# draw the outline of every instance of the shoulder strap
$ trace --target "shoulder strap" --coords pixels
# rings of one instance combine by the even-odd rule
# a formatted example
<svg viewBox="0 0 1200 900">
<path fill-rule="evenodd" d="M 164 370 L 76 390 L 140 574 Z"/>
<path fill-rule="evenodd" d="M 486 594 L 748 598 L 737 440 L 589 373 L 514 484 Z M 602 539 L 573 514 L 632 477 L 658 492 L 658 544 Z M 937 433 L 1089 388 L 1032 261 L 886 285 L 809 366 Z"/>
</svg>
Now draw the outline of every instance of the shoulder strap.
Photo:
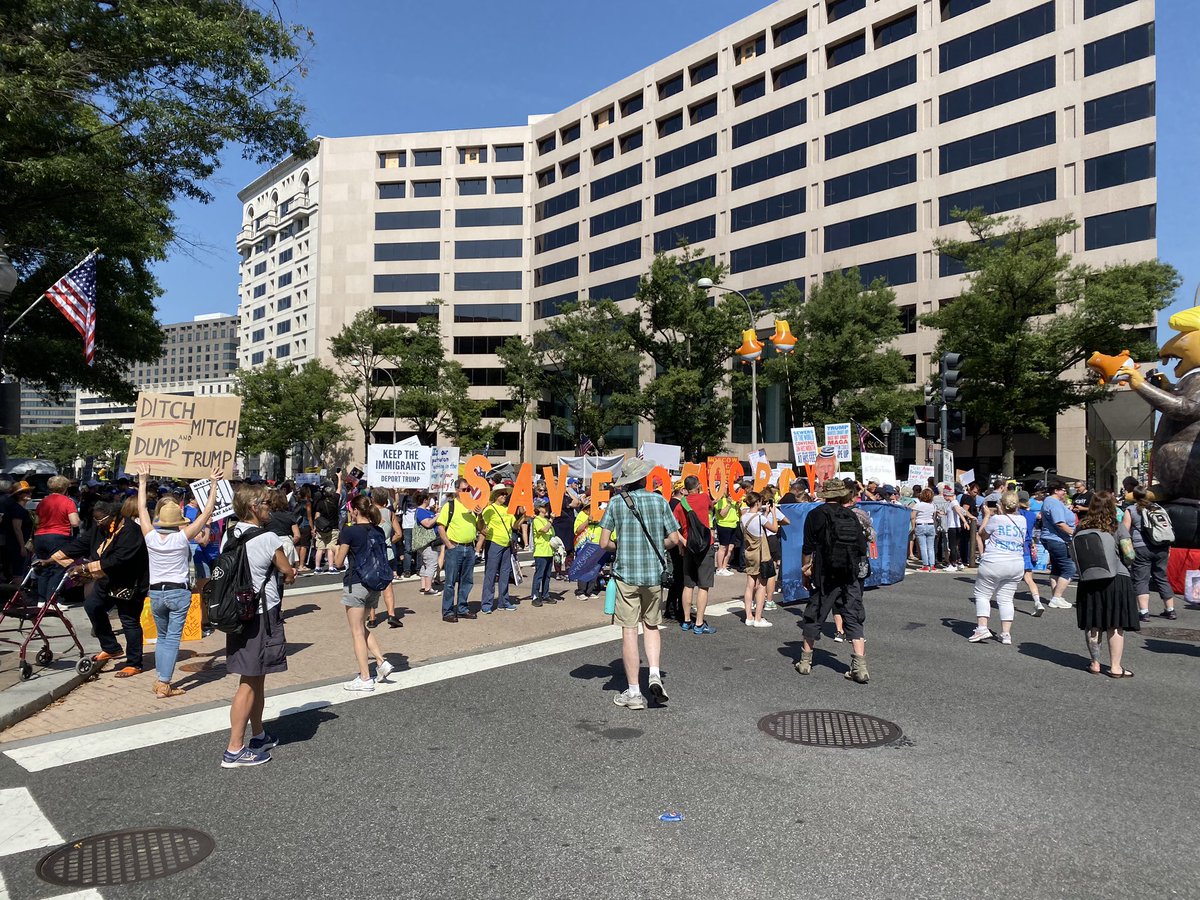
<svg viewBox="0 0 1200 900">
<path fill-rule="evenodd" d="M 644 534 L 651 546 L 664 570 L 666 569 L 666 563 L 662 553 L 658 548 L 656 543 L 650 536 L 643 519 L 636 505 L 631 499 L 627 493 L 622 493 L 621 495 L 624 502 L 636 518 Z"/>
</svg>

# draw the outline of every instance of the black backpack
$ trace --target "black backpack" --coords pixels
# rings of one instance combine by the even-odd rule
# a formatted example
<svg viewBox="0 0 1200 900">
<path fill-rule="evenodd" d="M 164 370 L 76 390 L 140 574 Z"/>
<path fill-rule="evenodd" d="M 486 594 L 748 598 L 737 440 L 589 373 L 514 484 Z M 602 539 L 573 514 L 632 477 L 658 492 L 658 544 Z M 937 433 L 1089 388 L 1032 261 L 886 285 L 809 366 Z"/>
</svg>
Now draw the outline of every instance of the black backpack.
<svg viewBox="0 0 1200 900">
<path fill-rule="evenodd" d="M 316 517 L 327 524 L 321 529 L 318 521 L 318 530 L 330 530 L 338 526 L 339 516 L 339 503 L 333 496 L 324 492 L 315 505 Z"/>
<path fill-rule="evenodd" d="M 239 534 L 230 531 L 222 552 L 212 564 L 210 577 L 202 592 L 202 601 L 207 608 L 209 622 L 215 628 L 227 634 L 240 634 L 249 622 L 254 620 L 265 590 L 266 582 L 271 576 L 270 570 L 262 585 L 256 589 L 253 583 L 246 548 L 248 541 L 268 532 L 263 527 L 252 527 Z"/>
<path fill-rule="evenodd" d="M 821 572 L 822 578 L 834 582 L 849 584 L 860 578 L 860 563 L 866 556 L 866 538 L 862 524 L 853 511 L 840 505 L 826 504 L 824 508 L 827 519 L 822 547 Z"/>
<path fill-rule="evenodd" d="M 367 551 L 361 557 L 356 555 L 354 560 L 355 574 L 359 582 L 371 591 L 381 591 L 393 582 L 393 572 L 387 558 L 386 540 L 380 526 L 368 526 Z"/>
<path fill-rule="evenodd" d="M 702 560 L 709 550 L 712 543 L 712 533 L 710 528 L 703 523 L 685 500 L 681 500 L 680 504 L 685 510 L 686 519 L 688 526 L 688 536 L 685 548 L 693 560 Z"/>
</svg>

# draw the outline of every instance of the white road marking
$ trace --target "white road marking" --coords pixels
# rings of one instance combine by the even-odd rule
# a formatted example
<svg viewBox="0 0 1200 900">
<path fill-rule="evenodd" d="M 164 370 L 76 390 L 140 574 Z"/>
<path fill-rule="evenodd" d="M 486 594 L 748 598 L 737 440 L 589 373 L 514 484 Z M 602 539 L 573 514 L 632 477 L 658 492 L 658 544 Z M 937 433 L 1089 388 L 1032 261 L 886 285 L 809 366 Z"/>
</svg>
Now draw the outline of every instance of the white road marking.
<svg viewBox="0 0 1200 900">
<path fill-rule="evenodd" d="M 407 671 L 394 673 L 371 693 L 346 692 L 340 683 L 303 689 L 267 697 L 263 718 L 268 721 L 294 714 L 360 700 L 618 640 L 622 632 L 618 625 L 605 625 L 600 627 L 532 642 L 526 644 L 423 665 Z M 218 733 L 228 729 L 228 707 L 221 707 L 167 717 L 151 722 L 126 725 L 117 724 L 108 729 L 79 736 L 58 738 L 50 737 L 34 743 L 5 750 L 4 754 L 31 773 L 202 735 Z M 706 618 L 728 615 L 730 611 L 714 604 L 706 613 Z"/>
<path fill-rule="evenodd" d="M 6 856 L 34 849 L 63 843 L 63 839 L 42 812 L 27 788 L 0 789 L 0 856 Z"/>
</svg>

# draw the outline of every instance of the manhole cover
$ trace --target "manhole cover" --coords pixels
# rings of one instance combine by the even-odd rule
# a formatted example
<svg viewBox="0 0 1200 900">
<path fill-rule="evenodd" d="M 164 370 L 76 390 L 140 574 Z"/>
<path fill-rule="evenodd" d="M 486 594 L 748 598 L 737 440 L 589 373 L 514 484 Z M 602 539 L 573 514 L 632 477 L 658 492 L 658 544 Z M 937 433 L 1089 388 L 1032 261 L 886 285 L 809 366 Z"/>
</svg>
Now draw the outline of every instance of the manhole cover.
<svg viewBox="0 0 1200 900">
<path fill-rule="evenodd" d="M 44 857 L 37 866 L 37 873 L 43 880 L 57 885 L 87 887 L 135 883 L 173 874 L 195 865 L 207 857 L 216 846 L 210 835 L 188 828 L 150 828 L 105 833 L 85 838 L 59 848 Z"/>
<path fill-rule="evenodd" d="M 759 720 L 758 728 L 778 740 L 804 745 L 837 748 L 862 749 L 883 746 L 903 736 L 899 725 L 872 716 L 854 712 L 822 710 L 798 710 L 770 714 Z"/>
<path fill-rule="evenodd" d="M 1166 640 L 1172 640 L 1196 642 L 1200 642 L 1200 630 L 1193 629 L 1165 627 L 1163 628 L 1142 628 L 1140 634 L 1145 638 L 1154 638 Z"/>
</svg>

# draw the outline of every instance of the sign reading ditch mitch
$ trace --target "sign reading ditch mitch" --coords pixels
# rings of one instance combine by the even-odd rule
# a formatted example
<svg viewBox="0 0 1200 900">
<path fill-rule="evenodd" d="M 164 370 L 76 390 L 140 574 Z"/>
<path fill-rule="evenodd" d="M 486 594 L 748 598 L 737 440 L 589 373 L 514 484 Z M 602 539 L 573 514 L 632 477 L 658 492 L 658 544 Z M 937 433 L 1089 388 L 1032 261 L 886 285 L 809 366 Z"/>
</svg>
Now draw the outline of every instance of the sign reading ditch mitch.
<svg viewBox="0 0 1200 900">
<path fill-rule="evenodd" d="M 208 478 L 214 467 L 222 468 L 228 475 L 233 469 L 240 421 L 241 398 L 233 395 L 196 397 L 142 392 L 138 398 L 126 470 L 135 471 L 138 464 L 149 464 L 151 474 L 186 479 Z"/>
</svg>

